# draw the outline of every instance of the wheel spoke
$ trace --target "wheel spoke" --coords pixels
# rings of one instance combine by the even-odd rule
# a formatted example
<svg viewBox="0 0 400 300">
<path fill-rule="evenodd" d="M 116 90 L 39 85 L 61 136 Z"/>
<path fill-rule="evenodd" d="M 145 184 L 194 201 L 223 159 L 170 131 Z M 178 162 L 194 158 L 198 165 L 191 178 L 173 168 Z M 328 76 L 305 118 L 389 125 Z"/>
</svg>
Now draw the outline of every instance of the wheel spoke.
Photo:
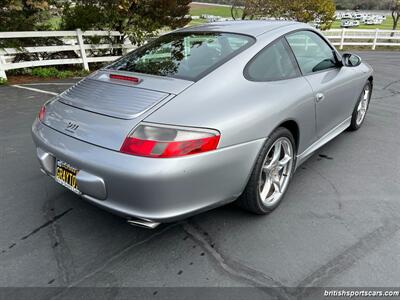
<svg viewBox="0 0 400 300">
<path fill-rule="evenodd" d="M 280 193 L 281 191 L 281 183 L 278 181 L 274 181 L 273 184 L 274 187 L 276 192 Z"/>
<path fill-rule="evenodd" d="M 269 176 L 267 176 L 267 177 L 262 188 L 260 195 L 261 199 L 264 200 L 266 199 L 271 189 L 272 184 L 271 180 Z"/>
<path fill-rule="evenodd" d="M 280 141 L 278 141 L 275 143 L 273 155 L 271 163 L 273 164 L 277 164 L 279 160 L 281 154 L 282 142 Z"/>
<path fill-rule="evenodd" d="M 267 163 L 269 164 L 263 166 L 262 171 L 268 175 L 271 171 L 272 169 L 272 162 Z"/>
<path fill-rule="evenodd" d="M 362 106 L 364 110 L 366 110 L 368 105 L 368 101 L 366 99 L 364 102 L 363 100 L 363 105 Z"/>
<path fill-rule="evenodd" d="M 357 111 L 359 112 L 360 111 L 362 107 L 362 102 L 364 101 L 360 101 L 359 106 L 358 104 Z"/>
<path fill-rule="evenodd" d="M 369 91 L 367 88 L 364 92 L 364 100 L 368 100 L 369 96 Z"/>
<path fill-rule="evenodd" d="M 282 167 L 285 167 L 292 159 L 293 158 L 289 155 L 285 155 L 284 158 L 279 161 L 279 165 Z"/>
<path fill-rule="evenodd" d="M 291 148 L 289 143 L 285 142 L 283 143 L 282 143 L 285 154 L 286 155 L 290 155 L 291 157 L 292 153 L 292 148 Z"/>
</svg>

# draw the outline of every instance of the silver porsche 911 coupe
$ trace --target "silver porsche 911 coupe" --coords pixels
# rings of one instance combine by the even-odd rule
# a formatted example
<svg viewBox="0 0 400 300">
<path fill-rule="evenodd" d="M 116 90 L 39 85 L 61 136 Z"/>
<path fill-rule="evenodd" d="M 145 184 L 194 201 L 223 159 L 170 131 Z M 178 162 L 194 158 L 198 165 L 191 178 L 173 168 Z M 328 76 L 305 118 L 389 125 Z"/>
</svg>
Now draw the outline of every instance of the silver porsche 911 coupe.
<svg viewBox="0 0 400 300">
<path fill-rule="evenodd" d="M 161 223 L 174 221 L 236 200 L 244 208 L 257 214 L 264 214 L 274 209 L 281 201 L 296 168 L 316 150 L 346 129 L 357 130 L 362 124 L 367 113 L 373 85 L 373 69 L 354 54 L 341 54 L 317 31 L 305 24 L 286 21 L 236 21 L 209 24 L 177 30 L 152 41 L 89 76 L 42 106 L 32 130 L 42 171 L 64 186 L 94 204 L 126 218 L 132 224 L 153 228 Z"/>
</svg>

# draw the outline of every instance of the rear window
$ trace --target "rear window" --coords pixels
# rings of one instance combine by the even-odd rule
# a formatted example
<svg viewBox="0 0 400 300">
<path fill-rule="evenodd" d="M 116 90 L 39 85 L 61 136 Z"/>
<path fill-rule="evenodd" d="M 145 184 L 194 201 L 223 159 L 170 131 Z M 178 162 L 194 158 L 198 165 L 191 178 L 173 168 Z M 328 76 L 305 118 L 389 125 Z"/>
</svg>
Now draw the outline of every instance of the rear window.
<svg viewBox="0 0 400 300">
<path fill-rule="evenodd" d="M 107 67 L 107 69 L 135 72 L 154 75 L 186 79 L 191 80 L 196 80 L 202 77 L 218 66 L 225 62 L 254 43 L 254 38 L 244 35 L 227 33 L 209 32 L 185 32 L 165 35 L 134 51 Z"/>
</svg>

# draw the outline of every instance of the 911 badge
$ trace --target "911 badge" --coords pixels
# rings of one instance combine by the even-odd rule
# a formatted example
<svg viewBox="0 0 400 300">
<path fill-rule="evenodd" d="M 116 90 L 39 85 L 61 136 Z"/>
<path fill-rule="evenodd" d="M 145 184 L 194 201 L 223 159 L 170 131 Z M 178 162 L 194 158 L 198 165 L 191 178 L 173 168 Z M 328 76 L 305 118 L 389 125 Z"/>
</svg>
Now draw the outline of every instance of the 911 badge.
<svg viewBox="0 0 400 300">
<path fill-rule="evenodd" d="M 73 122 L 68 122 L 68 123 L 65 129 L 67 131 L 73 133 L 79 128 L 79 125 Z"/>
</svg>

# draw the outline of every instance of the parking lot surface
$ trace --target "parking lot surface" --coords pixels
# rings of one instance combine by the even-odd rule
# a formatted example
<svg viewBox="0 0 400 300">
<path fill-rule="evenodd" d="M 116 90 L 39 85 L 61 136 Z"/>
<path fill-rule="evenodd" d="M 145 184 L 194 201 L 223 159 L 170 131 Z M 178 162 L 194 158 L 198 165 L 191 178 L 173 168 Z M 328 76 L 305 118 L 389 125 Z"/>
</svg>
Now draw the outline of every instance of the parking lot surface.
<svg viewBox="0 0 400 300">
<path fill-rule="evenodd" d="M 297 172 L 282 204 L 269 216 L 256 216 L 241 210 L 234 205 L 222 207 L 174 224 L 165 224 L 152 231 L 131 226 L 122 219 L 89 204 L 41 173 L 30 134 L 30 128 L 41 104 L 77 81 L 72 79 L 47 83 L 0 87 L 0 287 L 60 287 L 46 290 L 49 297 L 62 298 L 71 296 L 77 287 L 149 287 L 152 296 L 161 298 L 164 287 L 300 287 L 294 292 L 284 289 L 258 291 L 265 296 L 288 298 L 302 294 L 302 287 L 311 286 L 322 287 L 399 286 L 400 273 L 400 52 L 361 52 L 361 57 L 375 68 L 374 91 L 370 109 L 363 127 L 357 132 L 345 132 L 315 153 Z"/>
</svg>

